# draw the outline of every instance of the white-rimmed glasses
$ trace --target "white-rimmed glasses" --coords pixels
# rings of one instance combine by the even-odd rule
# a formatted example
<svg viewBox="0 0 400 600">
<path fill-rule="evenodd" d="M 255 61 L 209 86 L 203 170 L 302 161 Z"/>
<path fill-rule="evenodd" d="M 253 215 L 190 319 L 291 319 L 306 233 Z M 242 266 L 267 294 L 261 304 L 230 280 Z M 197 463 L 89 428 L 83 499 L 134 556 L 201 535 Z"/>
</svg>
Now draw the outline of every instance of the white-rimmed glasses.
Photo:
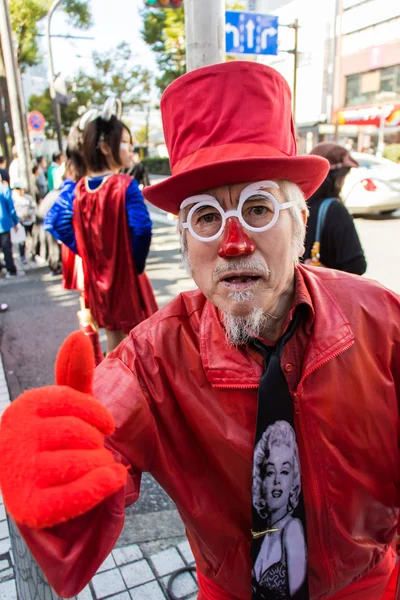
<svg viewBox="0 0 400 600">
<path fill-rule="evenodd" d="M 184 200 L 180 206 L 180 210 L 191 206 L 186 218 L 186 222 L 182 223 L 182 227 L 189 230 L 192 236 L 201 241 L 210 242 L 218 238 L 224 230 L 227 218 L 236 217 L 245 229 L 255 232 L 264 232 L 274 226 L 278 220 L 280 211 L 292 207 L 294 202 L 279 203 L 273 195 L 263 188 L 280 188 L 274 181 L 262 181 L 256 183 L 252 183 L 242 190 L 239 198 L 238 209 L 225 211 L 214 197 L 204 194 L 193 196 Z"/>
</svg>

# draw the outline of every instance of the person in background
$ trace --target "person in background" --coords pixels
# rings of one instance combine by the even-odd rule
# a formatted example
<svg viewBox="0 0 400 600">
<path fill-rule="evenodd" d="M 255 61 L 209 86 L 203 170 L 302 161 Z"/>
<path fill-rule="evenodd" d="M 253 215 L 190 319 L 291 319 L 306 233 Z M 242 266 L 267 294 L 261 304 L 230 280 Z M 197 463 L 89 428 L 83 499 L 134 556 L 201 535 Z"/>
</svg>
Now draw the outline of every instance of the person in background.
<svg viewBox="0 0 400 600">
<path fill-rule="evenodd" d="M 12 151 L 12 155 L 13 159 L 10 164 L 9 169 L 9 179 L 10 187 L 12 188 L 14 187 L 14 183 L 20 179 L 21 179 L 20 166 L 18 155 L 17 147 L 13 145 Z"/>
<path fill-rule="evenodd" d="M 125 169 L 122 171 L 135 178 L 138 184 L 140 189 L 142 189 L 150 184 L 148 173 L 147 169 L 144 164 L 141 160 L 138 152 L 134 152 L 133 157 L 133 163 L 132 167 L 128 169 Z"/>
<path fill-rule="evenodd" d="M 58 194 L 57 201 L 46 212 L 44 226 L 47 236 L 53 236 L 56 240 L 60 239 L 54 228 L 54 224 L 59 222 L 59 217 L 64 215 L 69 223 L 73 209 L 76 183 L 86 174 L 86 168 L 83 156 L 83 130 L 89 118 L 98 112 L 92 109 L 83 115 L 78 121 L 74 123 L 68 135 L 66 151 L 66 167 L 63 185 Z M 96 365 L 103 361 L 103 354 L 99 338 L 97 324 L 92 317 L 85 294 L 84 277 L 81 257 L 70 249 L 65 243 L 61 243 L 62 273 L 62 288 L 79 292 L 80 309 L 77 313 L 80 329 L 90 340 L 94 350 Z M 69 241 L 73 244 L 73 238 Z"/>
<path fill-rule="evenodd" d="M 9 172 L 7 168 L 7 164 L 6 159 L 4 156 L 0 156 L 0 180 L 4 183 L 10 184 L 10 179 Z"/>
<path fill-rule="evenodd" d="M 64 161 L 64 156 L 63 152 L 58 151 L 53 153 L 53 160 L 51 164 L 48 169 L 47 175 L 48 179 L 48 191 L 52 191 L 54 189 L 58 189 L 56 186 L 60 187 L 62 175 L 62 170 L 63 170 L 62 166 Z"/>
<path fill-rule="evenodd" d="M 27 264 L 26 251 L 26 239 L 29 240 L 29 250 L 32 260 L 34 256 L 33 249 L 33 228 L 36 218 L 36 203 L 32 196 L 26 193 L 26 186 L 24 180 L 17 180 L 12 191 L 12 196 L 15 208 L 19 221 L 25 230 L 26 238 L 24 242 L 19 242 L 19 250 L 21 261 L 25 266 Z"/>
<path fill-rule="evenodd" d="M 47 162 L 46 157 L 40 155 L 37 159 L 37 165 L 39 169 L 37 176 L 37 183 L 39 190 L 40 198 L 44 198 L 48 190 L 48 185 L 46 176 Z"/>
<path fill-rule="evenodd" d="M 32 173 L 34 177 L 34 193 L 36 204 L 38 204 L 39 203 L 41 199 L 40 190 L 38 182 L 38 178 L 40 169 L 38 165 L 34 165 L 32 168 Z"/>
<path fill-rule="evenodd" d="M 125 174 L 120 173 L 121 168 L 131 168 L 133 152 L 131 132 L 114 114 L 110 114 L 111 104 L 107 101 L 102 116 L 97 117 L 86 125 L 83 135 L 83 158 L 87 168 L 87 175 L 78 182 L 75 189 L 75 199 L 72 208 L 65 203 L 60 208 L 58 218 L 52 223 L 53 235 L 82 257 L 86 297 L 89 309 L 99 327 L 106 329 L 108 353 L 115 349 L 133 327 L 155 312 L 157 307 L 152 288 L 144 272 L 146 259 L 149 251 L 152 232 L 152 223 L 136 180 Z M 58 200 L 53 209 L 58 210 Z"/>
<path fill-rule="evenodd" d="M 17 231 L 18 227 L 18 218 L 13 201 L 10 187 L 6 184 L 0 182 L 0 243 L 4 256 L 7 271 L 6 278 L 11 278 L 18 275 L 17 269 L 13 258 L 12 249 L 11 234 L 10 232 L 13 226 Z"/>
<path fill-rule="evenodd" d="M 351 156 L 347 149 L 335 143 L 329 142 L 323 142 L 316 145 L 310 154 L 324 157 L 329 161 L 330 167 L 327 177 L 315 193 L 309 198 L 308 203 L 310 211 L 305 242 L 305 252 L 302 259 L 306 264 L 316 264 L 317 259 L 322 266 L 360 275 L 365 273 L 367 265 L 363 250 L 352 217 L 340 199 L 340 195 L 345 179 L 351 168 L 357 168 L 358 164 Z M 312 255 L 313 247 L 316 240 L 317 225 L 319 212 L 324 201 L 331 198 L 335 199 L 328 206 L 320 241 L 319 258 L 313 260 Z"/>
</svg>

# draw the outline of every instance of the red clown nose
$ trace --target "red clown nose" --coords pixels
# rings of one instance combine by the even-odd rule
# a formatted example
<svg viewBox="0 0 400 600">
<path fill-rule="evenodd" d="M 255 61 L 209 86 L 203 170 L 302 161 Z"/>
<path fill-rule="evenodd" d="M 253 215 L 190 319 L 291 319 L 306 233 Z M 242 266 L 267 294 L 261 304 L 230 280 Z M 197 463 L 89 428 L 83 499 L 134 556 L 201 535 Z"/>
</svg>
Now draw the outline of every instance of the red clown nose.
<svg viewBox="0 0 400 600">
<path fill-rule="evenodd" d="M 226 222 L 222 242 L 218 251 L 218 255 L 222 258 L 243 255 L 247 255 L 251 254 L 255 251 L 256 247 L 254 243 L 246 233 L 236 217 L 229 217 Z"/>
</svg>

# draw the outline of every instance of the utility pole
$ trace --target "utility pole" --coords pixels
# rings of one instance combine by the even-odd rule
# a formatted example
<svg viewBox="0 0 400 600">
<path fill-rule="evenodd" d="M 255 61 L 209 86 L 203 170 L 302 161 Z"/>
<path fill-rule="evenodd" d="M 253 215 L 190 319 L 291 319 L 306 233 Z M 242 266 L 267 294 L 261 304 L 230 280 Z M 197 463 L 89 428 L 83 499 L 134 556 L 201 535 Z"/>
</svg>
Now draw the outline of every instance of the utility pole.
<svg viewBox="0 0 400 600">
<path fill-rule="evenodd" d="M 294 59 L 293 68 L 293 83 L 292 101 L 292 105 L 293 119 L 296 124 L 296 117 L 297 95 L 297 81 L 298 59 L 298 40 L 299 20 L 296 18 L 293 23 L 287 26 L 288 27 L 294 29 L 294 45 L 293 49 L 288 51 L 289 53 L 293 54 Z"/>
<path fill-rule="evenodd" d="M 50 95 L 52 100 L 54 116 L 55 116 L 57 137 L 59 149 L 61 151 L 63 150 L 62 143 L 61 120 L 60 104 L 57 100 L 55 85 L 55 81 L 54 64 L 52 51 L 50 30 L 51 26 L 51 20 L 54 12 L 62 0 L 54 0 L 49 10 L 47 17 L 47 25 L 46 29 L 49 65 L 49 81 Z"/>
<path fill-rule="evenodd" d="M 224 0 L 185 0 L 185 20 L 186 52 L 187 70 L 190 71 L 197 68 L 218 63 L 225 62 L 225 4 Z"/>
<path fill-rule="evenodd" d="M 26 116 L 19 68 L 17 63 L 13 45 L 7 0 L 0 0 L 0 34 L 5 70 L 10 101 L 11 115 L 20 168 L 20 172 L 24 175 L 29 189 L 32 195 L 32 174 L 29 139 L 27 129 Z"/>
</svg>

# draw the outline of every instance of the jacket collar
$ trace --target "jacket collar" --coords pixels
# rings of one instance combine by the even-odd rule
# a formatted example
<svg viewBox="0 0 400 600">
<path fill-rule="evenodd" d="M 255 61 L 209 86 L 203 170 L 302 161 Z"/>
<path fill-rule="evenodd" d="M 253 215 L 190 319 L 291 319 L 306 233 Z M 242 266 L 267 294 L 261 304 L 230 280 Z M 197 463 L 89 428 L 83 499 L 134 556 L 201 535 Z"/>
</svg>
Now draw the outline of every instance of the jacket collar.
<svg viewBox="0 0 400 600">
<path fill-rule="evenodd" d="M 303 376 L 338 354 L 353 342 L 354 336 L 348 320 L 335 297 L 315 271 L 299 264 L 295 271 L 296 282 L 294 303 L 290 315 L 290 319 L 297 305 L 303 304 L 307 306 L 305 329 L 308 341 L 302 368 Z M 249 347 L 237 348 L 232 346 L 226 341 L 224 329 L 217 308 L 206 300 L 200 321 L 200 351 L 202 363 L 208 380 L 214 388 L 245 389 L 258 387 L 260 377 L 262 373 L 262 360 L 256 351 Z M 295 343 L 296 334 L 293 339 L 290 343 Z"/>
</svg>

